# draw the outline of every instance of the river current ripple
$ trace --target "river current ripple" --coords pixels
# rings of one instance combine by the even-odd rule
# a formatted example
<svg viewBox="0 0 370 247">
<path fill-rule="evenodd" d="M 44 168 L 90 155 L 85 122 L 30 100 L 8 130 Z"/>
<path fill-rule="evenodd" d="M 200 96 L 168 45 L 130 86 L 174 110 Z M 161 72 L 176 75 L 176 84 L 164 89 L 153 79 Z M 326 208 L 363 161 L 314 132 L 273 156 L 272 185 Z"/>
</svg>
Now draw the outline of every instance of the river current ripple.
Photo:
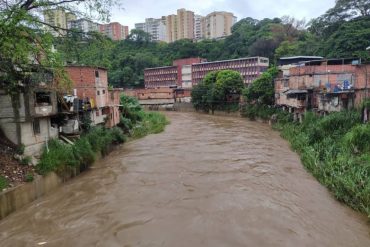
<svg viewBox="0 0 370 247">
<path fill-rule="evenodd" d="M 370 228 L 366 218 L 340 203 L 304 169 L 297 154 L 291 151 L 289 144 L 267 125 L 242 119 L 213 116 L 191 113 L 167 113 L 171 122 L 163 133 L 127 143 L 79 177 L 72 180 L 51 194 L 38 200 L 6 218 L 0 222 L 0 246 L 146 246 L 190 247 L 203 246 L 300 246 L 353 246 L 370 247 Z"/>
</svg>

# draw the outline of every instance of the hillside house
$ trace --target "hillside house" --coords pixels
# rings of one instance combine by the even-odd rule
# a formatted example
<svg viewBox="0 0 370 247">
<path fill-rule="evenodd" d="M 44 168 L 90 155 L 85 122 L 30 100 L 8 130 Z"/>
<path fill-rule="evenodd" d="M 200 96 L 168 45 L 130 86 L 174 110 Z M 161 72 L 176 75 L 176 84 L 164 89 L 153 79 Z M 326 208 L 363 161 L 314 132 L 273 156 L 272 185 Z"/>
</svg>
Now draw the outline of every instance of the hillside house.
<svg viewBox="0 0 370 247">
<path fill-rule="evenodd" d="M 78 99 L 78 107 L 75 104 L 74 111 L 83 111 L 88 113 L 93 125 L 104 125 L 107 127 L 111 127 L 115 126 L 119 123 L 120 115 L 119 117 L 120 107 L 120 96 L 122 89 L 115 89 L 109 88 L 107 71 L 105 68 L 88 66 L 68 66 L 65 68 L 73 84 L 73 97 Z"/>
<path fill-rule="evenodd" d="M 281 71 L 278 77 L 275 81 L 275 95 L 276 105 L 288 110 L 293 113 L 296 118 L 300 118 L 306 110 L 313 110 L 321 114 L 325 114 L 352 108 L 355 106 L 359 106 L 365 97 L 366 85 L 366 69 L 370 70 L 369 65 L 361 65 L 358 60 L 352 59 L 332 59 L 330 60 L 318 60 L 306 62 L 292 67 L 287 71 Z"/>
<path fill-rule="evenodd" d="M 8 139 L 17 145 L 25 145 L 25 155 L 31 155 L 38 156 L 41 152 L 44 145 L 48 140 L 58 137 L 58 127 L 53 124 L 52 117 L 57 114 L 57 95 L 54 87 L 55 83 L 51 71 L 38 71 L 36 65 L 29 73 L 27 78 L 20 86 L 20 91 L 19 100 L 13 101 L 5 91 L 0 89 L 0 127 Z"/>
</svg>

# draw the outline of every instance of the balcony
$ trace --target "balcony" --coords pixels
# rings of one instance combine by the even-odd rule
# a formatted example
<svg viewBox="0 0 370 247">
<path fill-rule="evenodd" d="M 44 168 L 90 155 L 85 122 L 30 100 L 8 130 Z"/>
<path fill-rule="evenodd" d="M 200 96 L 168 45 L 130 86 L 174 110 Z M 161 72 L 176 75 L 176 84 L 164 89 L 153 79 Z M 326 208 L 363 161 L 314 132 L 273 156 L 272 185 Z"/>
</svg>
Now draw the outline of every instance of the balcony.
<svg viewBox="0 0 370 247">
<path fill-rule="evenodd" d="M 53 109 L 52 105 L 42 105 L 38 106 L 35 106 L 35 111 L 36 115 L 47 116 L 53 113 Z"/>
<path fill-rule="evenodd" d="M 56 113 L 56 97 L 55 92 L 45 91 L 38 91 L 34 92 L 33 104 L 30 106 L 34 105 L 34 109 L 32 110 L 31 108 L 31 115 L 40 116 L 45 116 L 52 115 Z"/>
</svg>

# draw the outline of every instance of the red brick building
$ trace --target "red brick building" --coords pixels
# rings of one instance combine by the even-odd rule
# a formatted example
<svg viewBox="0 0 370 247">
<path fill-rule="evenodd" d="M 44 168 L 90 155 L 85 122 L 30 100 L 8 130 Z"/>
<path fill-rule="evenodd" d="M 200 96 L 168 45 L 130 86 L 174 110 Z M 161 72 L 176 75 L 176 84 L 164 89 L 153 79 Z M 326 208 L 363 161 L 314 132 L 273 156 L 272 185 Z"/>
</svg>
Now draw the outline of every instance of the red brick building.
<svg viewBox="0 0 370 247">
<path fill-rule="evenodd" d="M 206 59 L 196 58 L 191 58 L 175 60 L 173 66 L 144 69 L 145 88 L 150 88 L 165 87 L 190 88 L 194 85 L 198 84 L 209 72 L 221 70 L 231 70 L 238 71 L 242 76 L 245 84 L 248 84 L 257 78 L 268 68 L 269 64 L 268 58 L 260 57 L 250 57 L 252 58 L 247 58 L 210 62 L 206 62 Z"/>
<path fill-rule="evenodd" d="M 276 104 L 285 108 L 299 117 L 307 110 L 312 109 L 323 114 L 352 108 L 355 106 L 359 106 L 364 99 L 367 88 L 367 73 L 370 73 L 370 65 L 362 65 L 355 59 L 331 59 L 327 60 L 319 60 L 302 63 L 301 65 L 290 68 L 286 72 L 281 72 L 279 77 L 275 81 L 275 94 Z"/>
<path fill-rule="evenodd" d="M 169 87 L 182 87 L 183 82 L 191 80 L 191 65 L 195 63 L 199 63 L 206 60 L 199 58 L 188 58 L 184 59 L 181 59 L 173 61 L 173 66 L 150 68 L 144 70 L 144 74 L 145 86 L 146 88 Z M 185 68 L 190 65 L 189 69 Z"/>
<path fill-rule="evenodd" d="M 173 61 L 173 65 L 176 66 L 177 66 L 178 82 L 178 87 L 181 87 L 189 81 L 191 82 L 192 78 L 191 77 L 191 68 L 193 64 L 195 64 L 205 62 L 208 60 L 204 59 L 197 57 L 199 58 L 190 58 L 180 59 Z M 187 72 L 187 68 L 189 68 L 188 70 Z"/>
<path fill-rule="evenodd" d="M 262 57 L 252 57 L 248 58 L 245 58 L 229 60 L 218 61 L 212 62 L 205 62 L 194 64 L 192 66 L 192 81 L 194 86 L 203 80 L 203 79 L 209 72 L 221 70 L 233 70 L 239 72 L 242 76 L 245 84 L 250 84 L 254 80 L 259 77 L 261 73 L 262 73 L 268 68 L 269 64 L 269 59 Z"/>
<path fill-rule="evenodd" d="M 109 37 L 113 40 L 118 41 L 116 40 L 121 40 L 126 39 L 129 34 L 128 26 L 124 26 L 117 22 L 111 22 L 113 23 L 105 24 L 101 24 L 99 27 L 99 31 Z"/>
<path fill-rule="evenodd" d="M 65 68 L 69 76 L 73 83 L 73 94 L 85 104 L 90 105 L 91 111 L 91 119 L 94 124 L 101 124 L 105 122 L 107 127 L 113 127 L 119 123 L 119 105 L 121 89 L 109 89 L 107 72 L 106 68 L 85 66 L 69 66 Z"/>
<path fill-rule="evenodd" d="M 150 68 L 144 70 L 144 74 L 145 88 L 171 87 L 175 87 L 178 83 L 178 76 L 177 67 L 175 66 L 168 66 L 166 67 Z"/>
</svg>

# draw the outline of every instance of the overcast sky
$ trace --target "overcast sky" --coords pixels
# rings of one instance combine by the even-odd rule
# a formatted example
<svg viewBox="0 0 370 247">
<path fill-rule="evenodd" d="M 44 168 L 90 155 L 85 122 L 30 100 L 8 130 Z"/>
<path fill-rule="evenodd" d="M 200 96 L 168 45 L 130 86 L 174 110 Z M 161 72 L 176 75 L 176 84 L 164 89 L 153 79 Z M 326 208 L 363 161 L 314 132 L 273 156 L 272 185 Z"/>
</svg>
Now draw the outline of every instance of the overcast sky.
<svg viewBox="0 0 370 247">
<path fill-rule="evenodd" d="M 335 0 L 120 0 L 122 7 L 114 9 L 111 21 L 117 21 L 124 25 L 128 25 L 130 29 L 134 28 L 134 24 L 140 22 L 144 22 L 145 18 L 157 18 L 171 14 L 175 14 L 177 9 L 181 8 L 185 8 L 201 15 L 206 15 L 213 11 L 227 11 L 232 12 L 237 16 L 239 20 L 246 17 L 252 17 L 258 19 L 278 17 L 285 15 L 293 16 L 299 19 L 305 18 L 307 21 L 322 14 L 334 5 Z"/>
</svg>

